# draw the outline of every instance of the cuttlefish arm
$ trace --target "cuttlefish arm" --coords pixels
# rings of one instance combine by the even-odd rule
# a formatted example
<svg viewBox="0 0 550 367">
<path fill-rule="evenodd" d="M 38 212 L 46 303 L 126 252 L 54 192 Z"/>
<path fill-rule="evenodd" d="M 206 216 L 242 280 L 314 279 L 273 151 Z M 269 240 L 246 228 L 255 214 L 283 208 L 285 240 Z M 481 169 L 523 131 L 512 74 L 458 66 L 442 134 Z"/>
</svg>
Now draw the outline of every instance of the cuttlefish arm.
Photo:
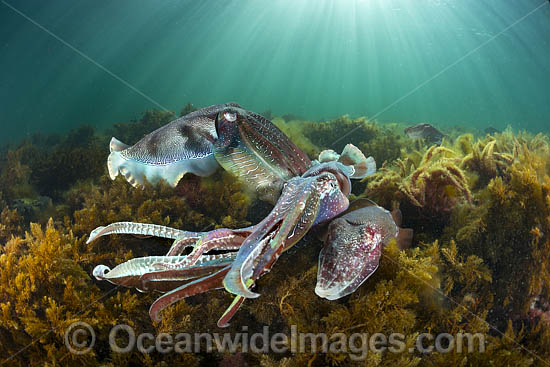
<svg viewBox="0 0 550 367">
<path fill-rule="evenodd" d="M 219 166 L 213 155 L 212 146 L 217 137 L 215 127 L 216 116 L 225 109 L 239 107 L 234 102 L 206 107 L 179 118 L 156 130 L 146 136 L 132 146 L 123 143 L 113 137 L 110 144 L 110 154 L 108 158 L 108 168 L 111 179 L 115 179 L 119 174 L 123 175 L 127 181 L 135 187 L 143 185 L 145 180 L 153 184 L 165 179 L 171 186 L 176 186 L 181 177 L 187 172 L 200 176 L 207 176 L 213 173 Z"/>
<path fill-rule="evenodd" d="M 166 293 L 157 299 L 151 306 L 149 310 L 149 314 L 152 320 L 157 322 L 161 320 L 160 312 L 169 306 L 185 298 L 212 290 L 223 288 L 223 280 L 231 266 L 227 266 L 212 274 L 185 284 L 171 291 Z M 235 314 L 246 298 L 240 296 L 236 296 L 230 305 L 222 315 L 217 323 L 218 327 L 223 328 L 228 326 L 230 320 Z M 252 281 L 249 281 L 248 286 L 252 285 Z"/>
<path fill-rule="evenodd" d="M 247 298 L 254 298 L 260 295 L 252 292 L 247 285 L 254 282 L 267 270 L 271 268 L 281 253 L 297 243 L 308 231 L 312 226 L 337 215 L 346 209 L 349 204 L 347 197 L 341 191 L 337 178 L 331 172 L 325 172 L 313 177 L 294 178 L 288 182 L 277 204 L 269 215 L 243 243 L 237 254 L 236 259 L 224 280 L 225 289 L 233 294 Z M 326 205 L 328 201 L 332 205 Z M 325 212 L 330 209 L 330 213 Z"/>
<path fill-rule="evenodd" d="M 186 239 L 191 242 L 198 240 L 203 233 L 199 232 L 195 232 L 185 231 L 165 226 L 153 224 L 133 222 L 116 222 L 108 225 L 98 227 L 92 231 L 86 243 L 89 243 L 100 237 L 115 234 L 129 234 L 139 236 L 149 236 L 172 239 Z"/>
<path fill-rule="evenodd" d="M 238 229 L 232 229 L 222 228 L 207 232 L 189 232 L 177 238 L 174 242 L 167 254 L 167 256 L 174 256 L 181 255 L 185 248 L 192 246 L 193 248 L 192 252 L 188 257 L 188 261 L 193 261 L 204 253 L 206 253 L 212 250 L 238 250 L 246 238 L 254 230 L 255 226 Z"/>
<path fill-rule="evenodd" d="M 100 237 L 115 234 L 129 234 L 139 236 L 150 236 L 162 238 L 175 239 L 166 256 L 178 256 L 182 254 L 186 248 L 193 247 L 192 253 L 185 258 L 188 265 L 193 265 L 203 254 L 213 250 L 238 250 L 244 240 L 253 230 L 254 226 L 238 229 L 232 229 L 222 228 L 207 232 L 196 232 L 180 230 L 170 227 L 153 224 L 130 222 L 118 222 L 99 227 L 92 231 L 87 241 L 89 243 Z"/>
<path fill-rule="evenodd" d="M 191 265 L 185 262 L 186 256 L 151 256 L 132 259 L 128 261 L 118 265 L 112 269 L 104 265 L 99 265 L 94 268 L 93 273 L 94 277 L 99 280 L 106 280 L 114 284 L 128 287 L 132 287 L 142 291 L 150 291 L 154 290 L 164 292 L 169 291 L 182 285 L 212 274 L 229 265 L 234 261 L 236 253 L 232 253 L 209 255 L 203 255 Z"/>
<path fill-rule="evenodd" d="M 160 321 L 161 319 L 159 315 L 161 311 L 172 304 L 177 302 L 184 298 L 203 293 L 211 290 L 223 288 L 223 278 L 230 269 L 230 265 L 227 265 L 214 273 L 190 282 L 168 292 L 157 299 L 150 307 L 149 314 L 153 321 Z"/>
</svg>

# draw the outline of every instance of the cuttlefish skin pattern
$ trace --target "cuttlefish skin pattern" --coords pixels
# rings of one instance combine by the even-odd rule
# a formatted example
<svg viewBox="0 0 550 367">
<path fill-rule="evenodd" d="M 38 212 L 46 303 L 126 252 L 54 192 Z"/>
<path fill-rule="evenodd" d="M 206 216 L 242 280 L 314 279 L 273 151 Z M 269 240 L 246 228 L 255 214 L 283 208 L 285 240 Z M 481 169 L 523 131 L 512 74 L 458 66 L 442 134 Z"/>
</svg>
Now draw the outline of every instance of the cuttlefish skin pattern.
<svg viewBox="0 0 550 367">
<path fill-rule="evenodd" d="M 216 118 L 220 112 L 232 107 L 238 108 L 239 104 L 227 103 L 203 108 L 179 118 L 163 126 L 144 137 L 132 146 L 122 143 L 113 137 L 110 146 L 110 154 L 108 160 L 108 168 L 111 180 L 120 174 L 134 187 L 142 186 L 145 180 L 153 184 L 163 180 L 175 187 L 184 174 L 188 172 L 200 176 L 207 176 L 215 172 L 219 165 L 213 155 L 213 143 L 217 138 L 215 123 Z"/>
<path fill-rule="evenodd" d="M 319 256 L 318 276 L 315 291 L 318 296 L 331 300 L 338 299 L 352 293 L 369 277 L 373 274 L 378 267 L 383 247 L 398 236 L 399 229 L 388 211 L 378 206 L 373 205 L 350 212 L 333 220 L 328 227 L 328 234 L 323 248 Z"/>
</svg>

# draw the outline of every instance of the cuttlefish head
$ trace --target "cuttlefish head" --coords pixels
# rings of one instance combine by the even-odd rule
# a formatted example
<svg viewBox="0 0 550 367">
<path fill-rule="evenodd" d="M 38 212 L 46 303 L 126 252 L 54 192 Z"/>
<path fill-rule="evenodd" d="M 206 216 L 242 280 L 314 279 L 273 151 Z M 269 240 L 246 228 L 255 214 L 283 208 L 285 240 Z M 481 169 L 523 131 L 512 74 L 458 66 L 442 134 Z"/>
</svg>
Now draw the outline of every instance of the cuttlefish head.
<svg viewBox="0 0 550 367">
<path fill-rule="evenodd" d="M 281 196 L 271 213 L 260 223 L 256 227 L 243 243 L 238 252 L 236 258 L 224 280 L 224 285 L 227 291 L 236 295 L 248 298 L 253 298 L 260 295 L 250 291 L 249 285 L 254 283 L 263 273 L 269 271 L 279 256 L 299 241 L 313 226 L 329 220 L 346 210 L 349 204 L 348 198 L 342 191 L 337 177 L 329 171 L 323 171 L 313 176 L 292 178 L 286 185 Z"/>
<path fill-rule="evenodd" d="M 368 278 L 375 272 L 378 267 L 383 248 L 389 241 L 398 237 L 399 229 L 390 212 L 378 206 L 374 205 L 351 211 L 335 219 L 329 224 L 327 237 L 323 248 L 319 256 L 318 276 L 315 291 L 318 296 L 332 300 L 338 299 L 353 292 Z"/>
<path fill-rule="evenodd" d="M 262 199 L 275 203 L 281 193 L 284 183 L 293 177 L 301 176 L 312 164 L 306 154 L 302 151 L 270 121 L 261 116 L 238 107 L 232 107 L 219 112 L 215 121 L 216 134 L 217 138 L 214 143 L 213 149 L 216 160 L 223 168 L 238 178 Z"/>
</svg>

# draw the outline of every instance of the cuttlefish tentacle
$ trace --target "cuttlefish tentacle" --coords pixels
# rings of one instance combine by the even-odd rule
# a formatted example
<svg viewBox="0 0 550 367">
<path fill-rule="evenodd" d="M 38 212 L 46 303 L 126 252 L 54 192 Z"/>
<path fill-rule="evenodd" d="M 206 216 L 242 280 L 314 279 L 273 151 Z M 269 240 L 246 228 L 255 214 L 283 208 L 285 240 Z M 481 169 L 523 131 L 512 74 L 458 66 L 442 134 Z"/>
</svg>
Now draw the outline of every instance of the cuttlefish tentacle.
<svg viewBox="0 0 550 367">
<path fill-rule="evenodd" d="M 197 239 L 193 246 L 193 250 L 186 259 L 186 262 L 190 265 L 203 254 L 213 250 L 238 250 L 246 238 L 252 231 L 254 227 L 249 227 L 235 230 L 224 228 L 214 230 L 210 232 L 206 232 Z M 179 255 L 180 250 L 179 246 L 173 246 L 168 253 L 167 256 Z"/>
<path fill-rule="evenodd" d="M 137 290 L 144 291 L 152 291 L 169 292 L 181 286 L 195 281 L 211 275 L 229 265 L 230 261 L 214 265 L 194 266 L 190 266 L 181 269 L 163 270 L 147 273 L 140 277 L 141 286 Z"/>
<path fill-rule="evenodd" d="M 99 237 L 114 234 L 126 234 L 146 236 L 151 236 L 170 239 L 185 238 L 198 238 L 199 236 L 197 232 L 189 232 L 161 225 L 132 222 L 115 222 L 117 223 L 112 223 L 107 226 L 102 226 L 97 228 L 92 231 L 86 243 L 90 243 Z"/>
<path fill-rule="evenodd" d="M 239 296 L 235 296 L 234 300 L 218 320 L 217 325 L 218 327 L 223 328 L 229 326 L 229 322 L 231 319 L 236 313 L 244 301 L 246 297 Z"/>
<path fill-rule="evenodd" d="M 152 320 L 157 322 L 161 320 L 160 312 L 169 306 L 179 301 L 184 298 L 207 292 L 211 290 L 220 289 L 224 288 L 223 284 L 223 280 L 230 268 L 230 264 L 216 272 L 211 274 L 184 284 L 166 293 L 157 299 L 150 307 L 149 314 Z M 235 314 L 246 298 L 241 296 L 236 296 L 230 305 L 222 315 L 216 324 L 221 328 L 228 326 L 230 320 Z M 253 280 L 249 280 L 246 285 L 249 287 L 253 284 Z"/>
</svg>

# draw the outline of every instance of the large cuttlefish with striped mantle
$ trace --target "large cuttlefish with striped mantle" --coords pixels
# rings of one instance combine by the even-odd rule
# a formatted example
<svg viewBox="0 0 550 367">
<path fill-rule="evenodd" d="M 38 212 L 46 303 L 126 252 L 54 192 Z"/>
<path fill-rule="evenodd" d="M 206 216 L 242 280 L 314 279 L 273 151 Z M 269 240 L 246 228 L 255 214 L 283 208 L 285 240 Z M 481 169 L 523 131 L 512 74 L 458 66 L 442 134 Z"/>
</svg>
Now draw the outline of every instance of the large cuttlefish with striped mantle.
<svg viewBox="0 0 550 367">
<path fill-rule="evenodd" d="M 355 291 L 377 268 L 383 246 L 393 238 L 410 237 L 410 233 L 399 228 L 389 212 L 364 201 L 356 201 L 350 206 L 348 196 L 351 190 L 351 179 L 361 179 L 376 172 L 375 159 L 365 157 L 359 149 L 349 143 L 341 154 L 328 150 L 321 153 L 318 160 L 313 161 L 270 121 L 233 103 L 207 107 L 184 116 L 147 135 L 132 147 L 112 138 L 108 167 L 111 179 L 121 173 L 133 186 L 139 186 L 146 180 L 153 183 L 164 179 L 174 187 L 186 172 L 202 176 L 211 175 L 219 166 L 236 176 L 262 199 L 273 203 L 274 207 L 267 217 L 256 225 L 239 229 L 222 228 L 207 232 L 191 232 L 152 224 L 120 222 L 97 228 L 91 233 L 88 242 L 109 234 L 128 234 L 153 236 L 174 239 L 173 244 L 166 256 L 152 256 L 132 259 L 111 269 L 101 264 L 92 271 L 97 279 L 146 291 L 165 292 L 151 306 L 150 315 L 153 320 L 160 320 L 159 312 L 180 299 L 215 289 L 224 288 L 236 297 L 217 323 L 221 327 L 226 326 L 245 298 L 259 297 L 252 289 L 259 278 L 271 269 L 280 255 L 298 242 L 314 226 L 325 226 L 327 236 L 320 256 L 316 294 L 327 299 L 337 299 Z"/>
</svg>

